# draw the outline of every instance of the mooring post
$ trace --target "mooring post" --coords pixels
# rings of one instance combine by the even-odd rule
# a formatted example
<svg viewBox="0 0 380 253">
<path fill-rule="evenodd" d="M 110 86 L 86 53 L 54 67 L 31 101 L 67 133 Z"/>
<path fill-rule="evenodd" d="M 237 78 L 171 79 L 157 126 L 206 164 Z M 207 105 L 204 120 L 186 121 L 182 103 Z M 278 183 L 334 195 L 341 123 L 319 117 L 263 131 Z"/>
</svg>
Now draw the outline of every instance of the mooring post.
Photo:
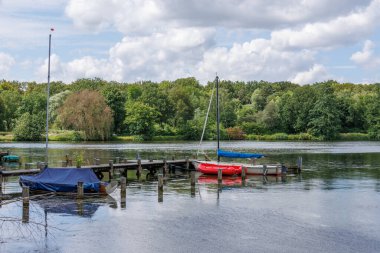
<svg viewBox="0 0 380 253">
<path fill-rule="evenodd" d="M 242 168 L 241 177 L 243 183 L 246 179 L 246 168 L 243 166 L 242 165 Z"/>
<path fill-rule="evenodd" d="M 297 167 L 297 172 L 298 174 L 301 173 L 302 167 L 302 157 L 298 157 L 297 165 L 298 169 Z"/>
<path fill-rule="evenodd" d="M 29 222 L 29 188 L 30 187 L 24 186 L 22 188 L 22 197 L 23 203 L 22 218 L 22 222 L 27 223 Z"/>
<path fill-rule="evenodd" d="M 0 169 L 0 193 L 2 196 L 2 186 L 3 180 L 2 169 Z"/>
<path fill-rule="evenodd" d="M 163 176 L 164 175 L 160 174 L 158 176 L 158 202 L 163 202 L 163 184 L 164 184 L 163 180 Z"/>
<path fill-rule="evenodd" d="M 109 180 L 111 183 L 111 180 L 114 174 L 114 169 L 113 160 L 109 160 L 109 164 L 110 168 L 109 173 Z"/>
<path fill-rule="evenodd" d="M 138 180 L 140 180 L 142 173 L 141 159 L 139 158 L 137 161 L 138 168 L 137 169 L 136 175 Z"/>
<path fill-rule="evenodd" d="M 191 196 L 194 197 L 195 195 L 195 171 L 191 171 L 191 178 L 190 183 L 191 181 L 190 185 L 191 183 Z"/>
<path fill-rule="evenodd" d="M 186 160 L 186 170 L 189 170 L 189 158 L 187 155 Z"/>
<path fill-rule="evenodd" d="M 163 175 L 165 178 L 167 173 L 168 167 L 168 165 L 166 160 L 164 157 L 163 162 L 164 166 L 163 167 Z"/>
<path fill-rule="evenodd" d="M 83 198 L 84 196 L 84 191 L 83 182 L 79 181 L 77 184 L 77 198 Z"/>
<path fill-rule="evenodd" d="M 29 222 L 29 198 L 30 200 L 29 193 L 29 187 L 27 186 L 23 186 L 22 189 L 22 197 L 23 205 L 22 218 L 22 222 L 27 223 Z"/>
<path fill-rule="evenodd" d="M 125 205 L 126 199 L 126 179 L 125 177 L 121 177 L 120 180 L 120 188 L 121 202 L 122 207 L 124 202 Z"/>
<path fill-rule="evenodd" d="M 222 169 L 218 169 L 218 189 L 221 189 L 222 183 Z"/>
<path fill-rule="evenodd" d="M 29 187 L 27 186 L 23 186 L 22 189 L 22 197 L 23 203 L 29 203 Z"/>
</svg>

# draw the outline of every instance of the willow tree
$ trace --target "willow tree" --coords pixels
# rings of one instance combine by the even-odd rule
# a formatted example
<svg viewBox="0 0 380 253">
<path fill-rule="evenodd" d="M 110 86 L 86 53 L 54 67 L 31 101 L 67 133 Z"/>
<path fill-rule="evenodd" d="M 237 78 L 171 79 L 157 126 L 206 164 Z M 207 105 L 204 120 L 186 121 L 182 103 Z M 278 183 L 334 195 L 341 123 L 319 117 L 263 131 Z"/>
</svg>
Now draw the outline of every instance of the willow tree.
<svg viewBox="0 0 380 253">
<path fill-rule="evenodd" d="M 112 109 L 107 105 L 103 96 L 98 91 L 88 90 L 82 90 L 82 91 L 69 95 L 62 106 L 59 110 L 59 116 L 58 116 L 60 124 L 63 128 L 78 131 L 83 131 L 86 140 L 106 140 L 110 138 L 113 121 Z"/>
</svg>

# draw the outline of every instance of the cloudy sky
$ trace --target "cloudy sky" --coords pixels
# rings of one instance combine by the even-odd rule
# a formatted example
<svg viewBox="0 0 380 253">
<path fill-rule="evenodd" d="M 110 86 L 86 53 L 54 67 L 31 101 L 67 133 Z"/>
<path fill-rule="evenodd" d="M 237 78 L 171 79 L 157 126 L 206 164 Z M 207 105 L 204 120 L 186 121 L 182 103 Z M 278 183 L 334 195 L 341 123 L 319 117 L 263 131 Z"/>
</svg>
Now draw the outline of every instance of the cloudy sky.
<svg viewBox="0 0 380 253">
<path fill-rule="evenodd" d="M 290 81 L 301 84 L 333 79 L 343 82 L 366 83 L 380 82 L 380 0 L 194 0 L 0 0 L 0 79 L 45 82 L 47 78 L 48 38 L 51 26 L 55 28 L 52 38 L 51 79 L 69 82 L 81 78 L 97 77 L 123 82 L 174 80 L 178 78 L 193 76 L 203 83 L 214 78 L 216 71 L 222 79 L 243 80 Z"/>
</svg>

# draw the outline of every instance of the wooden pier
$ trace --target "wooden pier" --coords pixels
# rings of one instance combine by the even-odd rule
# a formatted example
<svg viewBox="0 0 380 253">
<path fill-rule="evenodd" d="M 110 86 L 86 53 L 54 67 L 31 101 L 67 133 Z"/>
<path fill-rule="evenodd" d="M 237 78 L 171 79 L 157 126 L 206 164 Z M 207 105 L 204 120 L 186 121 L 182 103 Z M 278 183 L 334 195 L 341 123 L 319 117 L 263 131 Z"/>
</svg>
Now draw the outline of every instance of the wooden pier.
<svg viewBox="0 0 380 253">
<path fill-rule="evenodd" d="M 94 165 L 89 165 L 81 166 L 81 168 L 91 168 L 99 178 L 103 178 L 105 172 L 109 175 L 109 180 L 111 180 L 114 174 L 117 172 L 121 175 L 127 175 L 127 171 L 135 171 L 138 178 L 142 175 L 142 170 L 148 171 L 148 175 L 154 175 L 158 172 L 165 174 L 175 170 L 190 171 L 194 171 L 193 160 L 188 158 L 175 160 L 143 160 L 139 159 L 135 160 L 129 160 L 116 158 L 115 160 L 109 160 L 108 164 L 100 164 L 100 159 L 94 158 Z M 0 166 L 0 178 L 4 177 L 25 175 L 30 174 L 35 174 L 39 173 L 44 165 L 43 163 L 37 163 L 37 168 L 33 170 L 31 164 L 25 164 L 25 169 L 9 170 L 5 170 Z M 287 174 L 300 174 L 302 166 L 302 158 L 298 158 L 297 165 L 287 167 Z M 62 161 L 62 167 L 69 167 L 66 165 L 71 165 L 72 168 L 72 163 L 67 161 Z"/>
</svg>

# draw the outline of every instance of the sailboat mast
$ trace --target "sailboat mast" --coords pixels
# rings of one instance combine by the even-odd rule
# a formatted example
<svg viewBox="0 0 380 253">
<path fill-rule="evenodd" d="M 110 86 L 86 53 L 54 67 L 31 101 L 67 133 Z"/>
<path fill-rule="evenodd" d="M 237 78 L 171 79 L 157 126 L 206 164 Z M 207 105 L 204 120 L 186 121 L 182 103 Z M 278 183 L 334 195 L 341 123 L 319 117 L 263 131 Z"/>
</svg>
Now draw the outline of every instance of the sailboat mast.
<svg viewBox="0 0 380 253">
<path fill-rule="evenodd" d="M 220 77 L 216 76 L 216 110 L 217 128 L 217 161 L 220 162 L 220 157 L 218 153 L 220 146 L 220 121 L 219 104 L 219 78 Z"/>
<path fill-rule="evenodd" d="M 52 36 L 50 32 L 49 37 L 49 45 L 48 64 L 48 75 L 47 90 L 47 94 L 46 113 L 46 138 L 45 157 L 45 167 L 49 166 L 48 165 L 48 139 L 49 121 L 49 103 L 50 85 L 50 66 L 51 48 L 51 38 Z M 53 29 L 50 30 L 53 31 Z"/>
</svg>

